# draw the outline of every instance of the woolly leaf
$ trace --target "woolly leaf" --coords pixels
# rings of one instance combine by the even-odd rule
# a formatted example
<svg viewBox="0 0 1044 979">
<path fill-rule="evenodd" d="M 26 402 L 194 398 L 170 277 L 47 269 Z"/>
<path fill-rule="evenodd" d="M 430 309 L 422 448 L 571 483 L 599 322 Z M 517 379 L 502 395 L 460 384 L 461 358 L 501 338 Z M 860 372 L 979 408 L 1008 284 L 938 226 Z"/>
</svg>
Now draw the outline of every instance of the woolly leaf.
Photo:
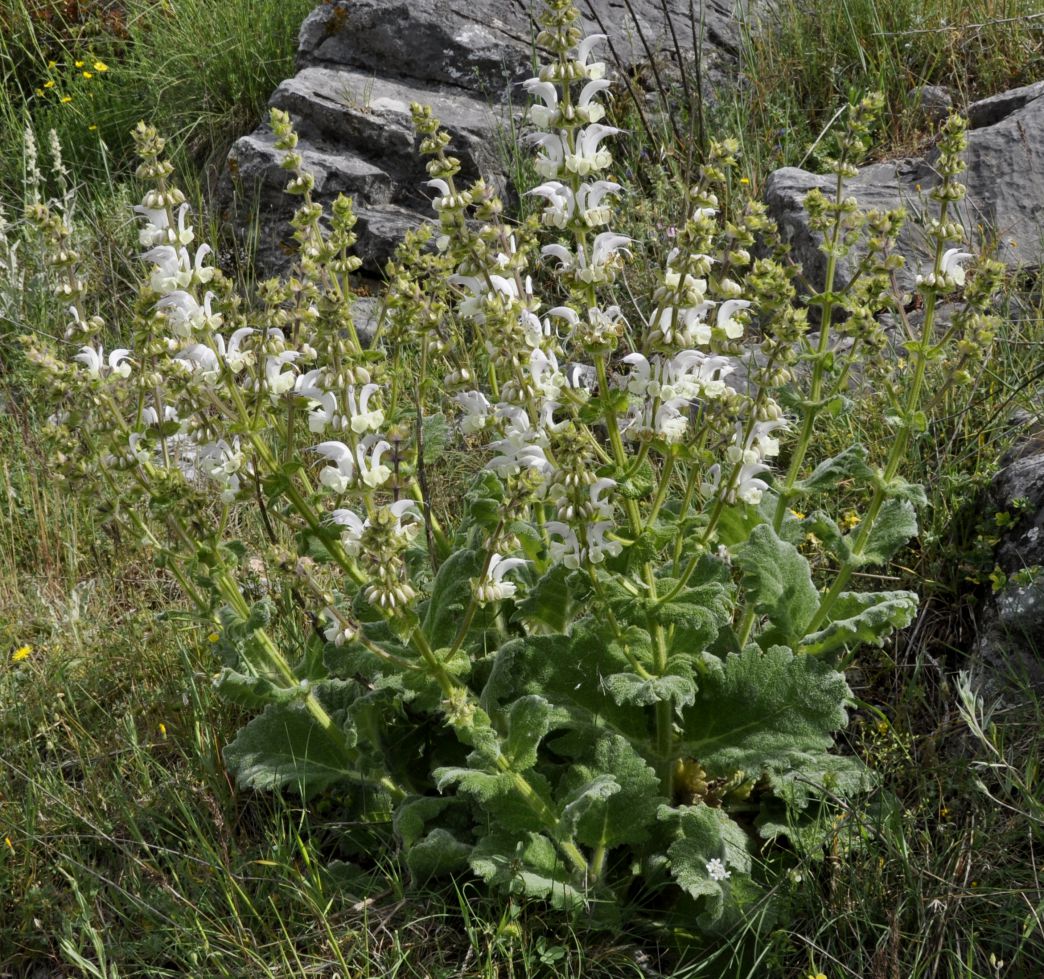
<svg viewBox="0 0 1044 979">
<path fill-rule="evenodd" d="M 471 846 L 458 840 L 452 833 L 442 828 L 436 828 L 406 850 L 406 862 L 414 883 L 423 883 L 434 877 L 443 876 L 465 870 L 468 866 L 472 850 Z"/>
<path fill-rule="evenodd" d="M 818 608 L 819 595 L 812 581 L 809 563 L 793 545 L 781 540 L 767 523 L 753 529 L 748 541 L 737 549 L 735 561 L 742 571 L 742 587 L 750 603 L 758 614 L 767 616 L 769 624 L 758 639 L 764 645 L 779 643 L 792 644 L 804 636 L 804 628 Z"/>
<path fill-rule="evenodd" d="M 516 789 L 512 776 L 506 773 L 491 773 L 465 767 L 443 767 L 435 770 L 433 774 L 436 780 L 436 787 L 443 792 L 447 787 L 455 785 L 459 791 L 470 796 L 480 803 L 488 803 L 496 797 L 510 794 Z"/>
<path fill-rule="evenodd" d="M 803 480 L 796 482 L 792 491 L 794 495 L 805 494 L 817 491 L 828 491 L 834 489 L 843 481 L 853 479 L 865 480 L 873 476 L 873 470 L 866 464 L 866 452 L 862 445 L 853 445 L 837 455 L 822 462 Z"/>
<path fill-rule="evenodd" d="M 504 753 L 511 763 L 513 770 L 523 772 L 533 767 L 537 760 L 537 750 L 540 742 L 547 733 L 556 719 L 561 722 L 562 712 L 557 712 L 545 698 L 535 695 L 528 695 L 520 698 L 511 705 L 508 715 L 508 733 L 504 743 Z"/>
<path fill-rule="evenodd" d="M 599 737 L 582 762 L 573 766 L 563 780 L 563 786 L 572 786 L 574 792 L 592 783 L 601 773 L 610 772 L 618 789 L 596 806 L 592 806 L 576 818 L 574 830 L 576 841 L 587 846 L 607 845 L 612 846 L 627 843 L 641 844 L 648 838 L 649 828 L 655 821 L 658 807 L 665 800 L 660 794 L 659 777 L 627 739 L 614 734 L 606 734 Z"/>
<path fill-rule="evenodd" d="M 610 696 L 618 704 L 632 703 L 641 706 L 648 706 L 664 700 L 672 701 L 680 715 L 683 707 L 690 705 L 695 701 L 696 686 L 691 676 L 683 676 L 672 674 L 644 679 L 633 673 L 619 673 L 606 678 L 603 683 Z"/>
<path fill-rule="evenodd" d="M 572 616 L 572 595 L 567 580 L 571 572 L 563 565 L 556 565 L 539 579 L 529 590 L 525 598 L 517 603 L 518 616 L 532 631 L 555 632 L 561 633 L 566 631 Z"/>
<path fill-rule="evenodd" d="M 706 898 L 700 924 L 706 928 L 721 917 L 726 901 L 730 899 L 731 886 L 729 879 L 714 880 L 711 874 L 711 861 L 720 861 L 729 874 L 748 875 L 751 868 L 751 858 L 747 848 L 747 834 L 722 809 L 701 804 L 675 809 L 660 807 L 659 816 L 662 821 L 674 823 L 679 837 L 668 847 L 671 872 L 682 888 L 694 898 Z"/>
<path fill-rule="evenodd" d="M 223 753 L 226 765 L 235 775 L 240 786 L 267 790 L 290 787 L 306 797 L 338 783 L 356 777 L 355 733 L 349 728 L 343 730 L 349 748 L 342 747 L 335 736 L 326 733 L 302 703 L 273 703 L 239 731 L 235 739 L 226 746 Z"/>
<path fill-rule="evenodd" d="M 423 837 L 427 823 L 458 803 L 454 797 L 434 796 L 412 796 L 399 804 L 393 816 L 393 829 L 405 847 L 410 848 Z"/>
<path fill-rule="evenodd" d="M 851 695 L 844 676 L 816 658 L 796 655 L 786 647 L 771 647 L 764 652 L 750 644 L 739 654 L 731 654 L 723 660 L 708 659 L 694 703 L 684 713 L 681 754 L 695 759 L 713 777 L 723 777 L 741 770 L 751 777 L 767 770 L 785 770 L 797 764 L 811 752 L 821 753 L 832 745 L 832 733 L 846 724 L 845 706 Z"/>
<path fill-rule="evenodd" d="M 844 592 L 838 597 L 831 611 L 831 621 L 822 629 L 805 637 L 801 644 L 801 651 L 808 654 L 820 656 L 846 646 L 853 647 L 865 644 L 882 645 L 885 638 L 897 629 L 905 628 L 913 619 L 918 607 L 918 596 L 912 591 L 890 591 L 875 593 Z"/>
<path fill-rule="evenodd" d="M 596 776 L 569 794 L 563 803 L 559 823 L 559 830 L 563 838 L 569 838 L 574 835 L 578 822 L 595 808 L 601 811 L 605 808 L 601 804 L 620 791 L 621 787 L 613 775 L 604 773 Z"/>
<path fill-rule="evenodd" d="M 548 901 L 557 908 L 573 910 L 582 907 L 584 903 L 584 894 L 571 883 L 569 871 L 551 839 L 542 834 L 530 832 L 517 839 L 505 833 L 493 833 L 479 841 L 472 852 L 470 862 L 473 871 L 490 883 L 503 887 L 511 893 Z"/>
<path fill-rule="evenodd" d="M 479 551 L 470 549 L 455 551 L 440 567 L 432 586 L 431 595 L 423 615 L 423 631 L 433 648 L 449 647 L 455 638 L 464 611 L 472 597 L 471 579 L 479 577 L 484 559 Z"/>
<path fill-rule="evenodd" d="M 270 703 L 289 702 L 300 698 L 300 689 L 296 687 L 289 687 L 280 686 L 263 677 L 246 675 L 226 667 L 222 669 L 214 685 L 224 698 L 241 706 L 253 708 L 263 707 Z"/>
<path fill-rule="evenodd" d="M 899 549 L 918 533 L 917 519 L 912 503 L 906 498 L 891 498 L 884 502 L 874 523 L 863 551 L 859 558 L 860 565 L 877 565 L 886 563 Z"/>
</svg>

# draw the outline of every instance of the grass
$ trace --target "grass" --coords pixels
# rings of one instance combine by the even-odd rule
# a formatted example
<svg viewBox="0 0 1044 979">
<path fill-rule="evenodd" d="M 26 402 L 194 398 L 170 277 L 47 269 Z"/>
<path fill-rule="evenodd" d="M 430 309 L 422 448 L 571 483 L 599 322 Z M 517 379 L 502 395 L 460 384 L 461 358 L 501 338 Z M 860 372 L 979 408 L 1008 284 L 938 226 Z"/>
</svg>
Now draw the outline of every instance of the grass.
<svg viewBox="0 0 1044 979">
<path fill-rule="evenodd" d="M 254 128 L 274 87 L 292 71 L 298 29 L 314 0 L 238 0 L 216 3 L 209 0 L 123 0 L 115 3 L 93 0 L 69 4 L 58 0 L 11 0 L 0 13 L 0 195 L 20 187 L 21 134 L 28 115 L 39 133 L 55 128 L 84 187 L 127 173 L 133 164 L 130 129 L 145 117 L 173 141 L 179 165 L 211 180 L 235 137 Z"/>
<path fill-rule="evenodd" d="M 920 543 L 892 573 L 928 596 L 919 625 L 888 649 L 861 654 L 852 678 L 861 703 L 849 732 L 849 749 L 865 758 L 880 777 L 878 793 L 846 819 L 860 828 L 861 847 L 838 846 L 779 882 L 787 913 L 777 921 L 678 951 L 638 932 L 600 937 L 568 930 L 538 906 L 493 902 L 468 880 L 417 893 L 406 880 L 383 824 L 345 825 L 336 795 L 303 809 L 298 799 L 239 792 L 225 774 L 219 753 L 243 718 L 212 695 L 206 633 L 188 618 L 159 614 L 177 604 L 171 583 L 49 475 L 28 385 L 9 349 L 4 349 L 0 448 L 0 975 L 165 976 L 556 976 L 801 977 L 822 972 L 831 979 L 1016 979 L 1044 974 L 1044 890 L 1040 877 L 1044 796 L 1038 777 L 1043 709 L 1028 691 L 1005 706 L 971 703 L 953 675 L 967 650 L 975 605 L 987 589 L 995 521 L 975 504 L 1011 434 L 1005 420 L 1013 407 L 1038 405 L 1044 313 L 1013 287 L 1011 312 L 992 361 L 974 387 L 948 393 L 910 476 L 927 482 L 932 504 Z M 173 136 L 201 186 L 235 134 L 250 128 L 274 85 L 290 70 L 297 26 L 312 0 L 66 5 L 15 0 L 0 11 L 0 193 L 19 199 L 22 127 L 29 112 L 39 132 L 55 126 L 83 190 L 80 217 L 97 292 L 118 295 L 129 276 L 126 172 L 129 127 L 145 115 Z M 875 154 L 919 145 L 927 128 L 909 91 L 923 82 L 949 84 L 963 101 L 1040 76 L 1043 37 L 1032 0 L 777 1 L 743 45 L 745 85 L 710 115 L 711 131 L 740 135 L 752 183 L 776 165 L 801 162 L 850 89 L 882 88 L 891 106 Z M 62 310 L 29 279 L 1 312 L 4 348 L 27 325 L 60 328 Z M 858 438 L 880 448 L 890 437 L 871 401 L 833 421 L 822 438 L 838 448 Z M 677 218 L 652 182 L 631 213 L 648 236 L 661 235 Z M 86 79 L 76 59 L 108 66 Z M 62 95 L 35 95 L 51 76 Z M 648 155 L 632 168 L 650 174 Z"/>
</svg>

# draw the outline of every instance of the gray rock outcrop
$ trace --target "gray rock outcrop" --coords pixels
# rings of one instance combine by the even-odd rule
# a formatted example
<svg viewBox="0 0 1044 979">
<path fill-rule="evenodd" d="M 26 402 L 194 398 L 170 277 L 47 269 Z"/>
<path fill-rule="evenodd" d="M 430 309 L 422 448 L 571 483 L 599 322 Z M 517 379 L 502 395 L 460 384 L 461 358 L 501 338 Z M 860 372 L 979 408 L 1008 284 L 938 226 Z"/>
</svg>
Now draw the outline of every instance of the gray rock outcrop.
<svg viewBox="0 0 1044 979">
<path fill-rule="evenodd" d="M 1039 692 L 1044 690 L 1044 421 L 1031 422 L 1014 449 L 1005 456 L 991 486 L 991 500 L 998 509 L 1016 515 L 1016 521 L 1006 532 L 995 550 L 996 562 L 1008 580 L 987 608 L 979 629 L 979 636 L 973 660 L 980 684 L 997 691 L 1017 690 L 1026 681 Z"/>
<path fill-rule="evenodd" d="M 327 202 L 341 192 L 353 195 L 359 217 L 357 251 L 368 271 L 378 272 L 406 230 L 431 217 L 423 160 L 416 154 L 409 109 L 411 101 L 429 104 L 453 138 L 452 152 L 461 159 L 465 178 L 482 175 L 504 186 L 512 127 L 518 123 L 524 96 L 517 84 L 533 74 L 536 0 L 339 0 L 316 7 L 301 26 L 297 75 L 280 84 L 269 103 L 290 113 L 301 138 L 299 150 L 316 178 L 315 198 Z M 601 58 L 627 66 L 655 57 L 672 57 L 676 46 L 689 58 L 695 39 L 701 42 L 701 63 L 709 88 L 721 83 L 734 59 L 738 43 L 737 11 L 747 0 L 631 0 L 629 7 L 614 0 L 578 0 L 587 31 L 608 33 L 610 43 L 597 51 Z M 287 179 L 270 129 L 264 124 L 234 145 L 219 190 L 219 202 L 236 229 L 248 228 L 256 209 L 256 266 L 267 273 L 286 267 L 292 240 L 288 222 L 296 202 L 282 193 Z"/>
<path fill-rule="evenodd" d="M 1039 267 L 1044 251 L 1044 81 L 971 104 L 967 110 L 970 126 L 964 158 L 968 167 L 962 177 L 968 196 L 950 213 L 963 224 L 969 239 L 976 247 L 996 248 L 996 257 L 1010 267 Z M 902 288 L 911 288 L 916 274 L 930 268 L 931 256 L 924 232 L 926 221 L 936 215 L 938 207 L 927 194 L 941 181 L 933 168 L 934 155 L 863 166 L 856 177 L 846 182 L 845 189 L 864 209 L 905 207 L 909 217 L 897 246 L 908 262 L 898 277 Z M 818 247 L 820 238 L 810 230 L 802 202 L 813 187 L 833 194 L 835 178 L 790 167 L 773 172 L 766 183 L 765 200 L 810 281 L 820 286 L 825 279 L 826 258 Z M 848 281 L 852 259 L 839 263 L 840 282 Z"/>
</svg>

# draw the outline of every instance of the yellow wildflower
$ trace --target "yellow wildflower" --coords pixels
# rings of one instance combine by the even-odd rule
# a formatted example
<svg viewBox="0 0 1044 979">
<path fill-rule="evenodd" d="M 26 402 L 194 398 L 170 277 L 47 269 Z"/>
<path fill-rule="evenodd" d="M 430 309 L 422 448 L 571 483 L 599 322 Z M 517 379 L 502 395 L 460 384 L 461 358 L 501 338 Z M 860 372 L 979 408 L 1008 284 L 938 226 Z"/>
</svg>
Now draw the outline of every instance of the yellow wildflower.
<svg viewBox="0 0 1044 979">
<path fill-rule="evenodd" d="M 857 526 L 862 521 L 858 514 L 853 511 L 849 511 L 842 517 L 842 525 L 846 530 L 850 530 Z"/>
<path fill-rule="evenodd" d="M 167 734 L 167 730 L 166 725 L 161 721 L 158 726 L 159 731 L 162 737 L 166 740 Z"/>
<path fill-rule="evenodd" d="M 72 97 L 68 96 L 63 96 L 60 100 L 60 104 L 66 104 L 72 102 Z"/>
<path fill-rule="evenodd" d="M 43 88 L 48 89 L 55 87 L 55 81 L 52 79 L 50 79 L 45 82 Z"/>
<path fill-rule="evenodd" d="M 34 93 L 38 96 L 43 96 L 45 93 L 43 89 L 41 88 L 37 88 Z"/>
<path fill-rule="evenodd" d="M 97 130 L 97 125 L 95 124 L 91 124 L 87 126 L 88 130 L 88 131 L 92 131 L 92 132 Z"/>
<path fill-rule="evenodd" d="M 53 60 L 49 60 L 47 63 L 47 69 L 52 70 L 57 67 L 57 62 Z"/>
<path fill-rule="evenodd" d="M 750 182 L 749 178 L 745 177 L 741 177 L 739 182 L 743 185 L 748 185 Z"/>
<path fill-rule="evenodd" d="M 14 854 L 14 848 L 12 840 L 9 836 L 5 835 L 4 839 L 4 843 L 9 850 Z"/>
<path fill-rule="evenodd" d="M 92 66 L 95 71 L 101 73 L 105 72 L 109 70 L 108 66 L 104 62 L 100 60 L 94 61 Z"/>
<path fill-rule="evenodd" d="M 82 72 L 82 76 L 86 79 L 89 79 L 93 77 L 93 72 L 92 72 L 85 70 Z"/>
<path fill-rule="evenodd" d="M 81 68 L 84 66 L 85 62 L 82 60 L 76 60 L 73 65 L 77 68 Z"/>
<path fill-rule="evenodd" d="M 805 513 L 792 509 L 788 510 L 792 516 L 796 519 L 801 520 L 805 519 L 806 515 Z"/>
<path fill-rule="evenodd" d="M 809 974 L 808 979 L 827 979 L 827 976 L 823 972 L 819 972 L 814 974 Z"/>
<path fill-rule="evenodd" d="M 11 655 L 11 662 L 15 663 L 24 661 L 32 654 L 32 647 L 26 643 L 14 651 Z"/>
<path fill-rule="evenodd" d="M 207 637 L 208 642 L 214 644 L 218 642 L 220 637 L 217 632 L 211 632 Z"/>
</svg>

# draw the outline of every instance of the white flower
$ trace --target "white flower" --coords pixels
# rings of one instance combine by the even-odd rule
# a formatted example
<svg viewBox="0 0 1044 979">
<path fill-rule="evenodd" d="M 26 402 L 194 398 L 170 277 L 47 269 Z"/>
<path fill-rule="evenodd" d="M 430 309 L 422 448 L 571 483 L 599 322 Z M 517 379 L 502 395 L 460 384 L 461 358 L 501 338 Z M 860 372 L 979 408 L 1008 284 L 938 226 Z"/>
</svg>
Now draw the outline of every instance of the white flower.
<svg viewBox="0 0 1044 979">
<path fill-rule="evenodd" d="M 296 374 L 292 365 L 301 355 L 300 351 L 292 350 L 287 350 L 275 355 L 270 355 L 266 358 L 265 371 L 265 386 L 273 403 L 277 402 L 281 396 L 293 390 L 296 382 Z M 283 370 L 288 366 L 290 370 Z"/>
<path fill-rule="evenodd" d="M 359 443 L 354 452 L 344 443 L 337 441 L 327 441 L 314 446 L 313 450 L 335 464 L 323 468 L 319 477 L 320 483 L 338 494 L 344 493 L 354 482 L 357 474 L 361 482 L 374 490 L 390 478 L 391 470 L 380 462 L 384 453 L 392 447 L 386 440 L 376 440 L 374 436 L 368 436 Z"/>
<path fill-rule="evenodd" d="M 125 378 L 129 377 L 132 368 L 129 362 L 130 353 L 129 349 L 121 348 L 111 351 L 106 361 L 103 349 L 100 345 L 97 349 L 85 345 L 73 359 L 83 364 L 91 378 L 100 379 L 107 366 L 107 373 L 113 373 Z"/>
<path fill-rule="evenodd" d="M 339 647 L 353 640 L 357 630 L 333 608 L 325 607 L 320 613 L 328 623 L 323 635 L 327 641 Z"/>
<path fill-rule="evenodd" d="M 533 162 L 536 170 L 541 176 L 552 179 L 558 176 L 564 164 L 567 147 L 561 136 L 556 133 L 534 133 L 524 137 L 524 141 L 536 146 L 540 149 Z"/>
<path fill-rule="evenodd" d="M 368 406 L 370 398 L 380 389 L 374 382 L 363 386 L 360 390 L 357 401 L 354 386 L 349 386 L 347 395 L 349 412 L 351 417 L 350 428 L 357 434 L 378 430 L 384 421 L 384 414 L 382 409 L 369 410 Z"/>
<path fill-rule="evenodd" d="M 606 67 L 604 62 L 596 62 L 589 64 L 587 59 L 595 45 L 609 38 L 604 34 L 589 34 L 578 45 L 575 62 L 586 78 L 593 80 L 600 79 L 605 76 Z"/>
<path fill-rule="evenodd" d="M 717 315 L 717 328 L 723 332 L 728 339 L 738 339 L 742 337 L 744 332 L 744 324 L 734 318 L 733 313 L 739 310 L 747 308 L 752 304 L 746 300 L 730 299 L 720 305 Z"/>
<path fill-rule="evenodd" d="M 731 876 L 731 872 L 727 870 L 723 861 L 717 857 L 707 862 L 706 867 L 707 872 L 712 881 L 719 882 L 729 879 Z"/>
<path fill-rule="evenodd" d="M 156 307 L 165 313 L 167 321 L 175 335 L 188 338 L 193 332 L 206 328 L 216 332 L 222 326 L 222 316 L 212 311 L 211 302 L 215 295 L 209 291 L 205 294 L 202 305 L 187 291 L 179 289 L 165 295 L 157 302 Z"/>
<path fill-rule="evenodd" d="M 481 605 L 513 597 L 517 591 L 517 587 L 513 582 L 503 580 L 505 574 L 517 568 L 527 565 L 528 561 L 518 558 L 506 558 L 495 553 L 491 556 L 486 575 L 481 581 L 474 583 L 474 591 L 476 599 Z"/>
<path fill-rule="evenodd" d="M 479 432 L 487 425 L 489 418 L 490 403 L 480 391 L 459 392 L 454 399 L 461 406 L 464 413 L 460 422 L 462 431 L 467 434 L 473 434 Z"/>
<path fill-rule="evenodd" d="M 945 286 L 956 288 L 963 287 L 966 280 L 965 271 L 960 263 L 974 258 L 974 254 L 961 251 L 955 247 L 944 252 L 941 264 L 941 274 Z"/>
<path fill-rule="evenodd" d="M 356 556 L 360 553 L 362 535 L 369 524 L 368 520 L 364 521 L 360 516 L 350 509 L 342 508 L 331 512 L 330 519 L 341 528 L 341 542 L 349 556 Z"/>
<path fill-rule="evenodd" d="M 357 451 L 357 459 L 359 463 L 360 478 L 364 484 L 372 489 L 376 489 L 388 480 L 391 476 L 391 469 L 380 462 L 383 454 L 391 449 L 391 444 L 384 440 L 375 440 L 375 436 L 367 436 L 360 445 Z"/>
<path fill-rule="evenodd" d="M 620 129 L 596 123 L 577 131 L 575 135 L 575 152 L 566 151 L 563 160 L 566 169 L 583 177 L 590 173 L 607 169 L 612 163 L 612 154 L 606 149 L 599 148 L 602 139 L 620 133 Z"/>
</svg>

